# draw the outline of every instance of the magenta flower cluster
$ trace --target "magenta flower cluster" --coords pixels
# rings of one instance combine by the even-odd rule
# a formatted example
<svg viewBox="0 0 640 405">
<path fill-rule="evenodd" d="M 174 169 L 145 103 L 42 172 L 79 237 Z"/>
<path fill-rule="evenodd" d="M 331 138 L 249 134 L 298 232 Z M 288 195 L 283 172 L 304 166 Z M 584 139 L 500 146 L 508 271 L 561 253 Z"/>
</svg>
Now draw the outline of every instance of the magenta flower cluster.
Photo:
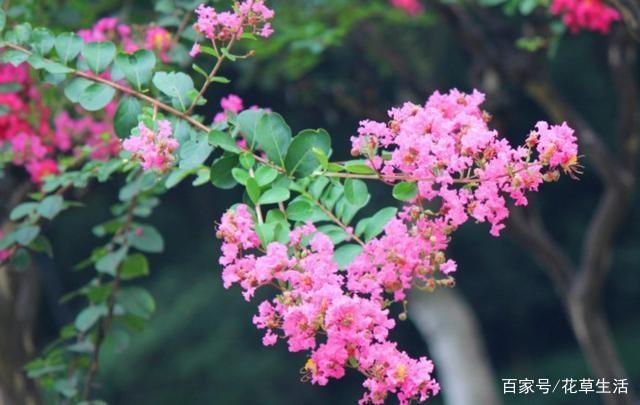
<svg viewBox="0 0 640 405">
<path fill-rule="evenodd" d="M 221 263 L 224 267 L 223 278 L 225 288 L 240 284 L 245 299 L 250 300 L 259 287 L 273 286 L 278 293 L 273 299 L 264 301 L 259 306 L 259 312 L 254 318 L 254 325 L 266 331 L 262 341 L 266 346 L 275 344 L 278 339 L 286 340 L 290 352 L 309 351 L 309 357 L 303 369 L 304 378 L 315 384 L 326 385 L 330 379 L 343 378 L 347 368 L 356 369 L 365 376 L 364 386 L 367 390 L 359 403 L 383 404 L 389 394 L 396 394 L 399 404 L 407 404 L 413 399 L 423 401 L 439 392 L 439 385 L 432 377 L 433 363 L 425 357 L 414 360 L 388 340 L 389 332 L 395 325 L 383 300 L 356 293 L 348 289 L 345 275 L 340 273 L 337 264 L 333 261 L 334 246 L 328 236 L 318 232 L 310 223 L 292 230 L 288 244 L 271 242 L 265 251 L 261 250 L 252 214 L 246 205 L 239 205 L 223 216 L 216 236 L 223 239 Z"/>
<path fill-rule="evenodd" d="M 611 7 L 601 0 L 553 0 L 551 4 L 551 12 L 555 15 L 561 16 L 564 24 L 569 28 L 572 33 L 577 33 L 582 29 L 599 32 L 603 34 L 609 33 L 612 24 L 617 21 L 621 20 L 621 15 L 616 9 Z"/>
</svg>

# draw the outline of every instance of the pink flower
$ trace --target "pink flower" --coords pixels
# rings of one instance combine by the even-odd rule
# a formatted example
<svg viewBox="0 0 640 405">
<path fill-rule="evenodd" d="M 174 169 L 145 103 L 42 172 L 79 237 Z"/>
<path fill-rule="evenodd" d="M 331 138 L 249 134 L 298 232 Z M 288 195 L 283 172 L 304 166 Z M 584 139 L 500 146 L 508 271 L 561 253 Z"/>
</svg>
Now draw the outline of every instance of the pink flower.
<svg viewBox="0 0 640 405">
<path fill-rule="evenodd" d="M 243 33 L 248 33 L 265 37 L 269 37 L 273 32 L 270 22 L 273 18 L 275 13 L 265 5 L 263 0 L 246 0 L 237 3 L 232 11 L 219 12 L 214 8 L 202 4 L 196 8 L 197 21 L 194 26 L 195 30 L 211 41 L 229 41 L 233 39 L 239 39 Z"/>
<path fill-rule="evenodd" d="M 420 2 L 420 0 L 390 0 L 390 3 L 395 7 L 402 9 L 409 14 L 414 15 L 420 14 L 424 11 L 424 7 Z"/>
<path fill-rule="evenodd" d="M 367 297 L 350 290 L 333 259 L 334 247 L 328 236 L 318 232 L 310 222 L 291 231 L 289 243 L 271 242 L 264 253 L 258 250 L 260 243 L 254 229 L 253 217 L 245 204 L 239 206 L 223 215 L 217 234 L 223 241 L 223 255 L 219 262 L 223 265 L 223 280 L 226 288 L 239 283 L 245 299 L 250 300 L 257 289 L 275 285 L 277 293 L 275 298 L 261 302 L 253 322 L 257 328 L 264 330 L 263 344 L 267 346 L 275 344 L 279 338 L 285 340 L 291 352 L 309 351 L 303 371 L 313 384 L 326 385 L 330 379 L 341 379 L 349 367 L 356 369 L 366 376 L 364 386 L 370 390 L 360 402 L 382 403 L 389 394 L 395 394 L 401 404 L 417 398 L 423 400 L 438 392 L 439 387 L 432 377 L 433 365 L 424 358 L 416 360 L 395 349 L 395 345 L 387 341 L 389 331 L 396 325 L 383 301 L 373 297 Z"/>
<path fill-rule="evenodd" d="M 29 173 L 33 182 L 40 184 L 46 176 L 59 173 L 58 165 L 57 162 L 51 159 L 45 159 L 47 160 L 35 161 L 27 164 L 27 170 Z"/>
<path fill-rule="evenodd" d="M 505 195 L 510 197 L 519 205 L 527 204 L 525 191 L 536 191 L 543 181 L 553 178 L 554 171 L 558 166 L 571 175 L 577 169 L 577 145 L 573 131 L 566 124 L 554 127 L 542 122 L 537 124 L 537 131 L 530 136 L 525 146 L 514 148 L 494 130 L 488 127 L 490 116 L 479 107 L 485 96 L 477 90 L 468 95 L 452 89 L 448 94 L 434 93 L 424 106 L 407 103 L 389 112 L 390 122 L 385 124 L 366 120 L 361 122 L 357 137 L 352 138 L 352 154 L 366 156 L 389 182 L 408 181 L 417 182 L 417 199 L 441 201 L 438 213 L 452 231 L 472 217 L 480 222 L 490 222 L 492 235 L 498 235 L 508 214 Z M 382 159 L 380 155 L 386 148 L 389 159 Z M 464 188 L 456 183 L 465 184 Z"/>
<path fill-rule="evenodd" d="M 195 58 L 201 51 L 201 45 L 198 43 L 194 43 L 189 53 L 190 57 Z"/>
<path fill-rule="evenodd" d="M 152 26 L 147 29 L 145 36 L 145 42 L 144 47 L 147 49 L 156 51 L 163 62 L 168 62 L 169 58 L 167 52 L 170 51 L 173 46 L 172 37 L 170 33 L 162 27 Z"/>
<path fill-rule="evenodd" d="M 234 94 L 231 94 L 226 97 L 222 98 L 221 103 L 222 110 L 232 112 L 236 114 L 244 110 L 243 104 L 243 100 L 238 96 Z"/>
<path fill-rule="evenodd" d="M 551 6 L 551 12 L 555 15 L 560 15 L 565 25 L 570 29 L 572 33 L 576 33 L 581 29 L 599 32 L 606 35 L 609 31 L 612 23 L 621 19 L 621 17 L 617 10 L 607 5 L 601 0 L 553 0 Z"/>
<path fill-rule="evenodd" d="M 163 172 L 169 169 L 175 159 L 173 154 L 179 146 L 178 141 L 174 138 L 171 123 L 165 120 L 161 120 L 156 123 L 157 127 L 156 131 L 150 129 L 142 122 L 140 122 L 137 131 L 138 133 L 124 140 L 122 144 L 123 149 L 132 153 L 135 159 L 139 159 L 144 170 L 157 170 Z"/>
</svg>

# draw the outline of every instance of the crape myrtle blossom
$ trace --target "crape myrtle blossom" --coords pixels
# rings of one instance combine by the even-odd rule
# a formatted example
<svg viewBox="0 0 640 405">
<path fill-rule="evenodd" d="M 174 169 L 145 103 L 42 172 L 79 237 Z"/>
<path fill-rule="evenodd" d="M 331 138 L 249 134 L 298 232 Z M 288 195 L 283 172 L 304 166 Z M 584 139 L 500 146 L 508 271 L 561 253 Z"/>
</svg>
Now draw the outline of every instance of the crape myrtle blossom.
<svg viewBox="0 0 640 405">
<path fill-rule="evenodd" d="M 527 205 L 526 191 L 538 191 L 539 185 L 546 181 L 556 180 L 562 171 L 572 176 L 578 169 L 576 137 L 566 124 L 552 126 L 540 121 L 523 146 L 513 147 L 494 130 L 489 129 L 490 115 L 480 108 L 485 95 L 477 91 L 467 94 L 454 90 L 446 94 L 434 93 L 423 107 L 409 102 L 389 112 L 390 123 L 362 121 L 357 136 L 352 138 L 352 154 L 365 156 L 368 162 L 388 182 L 408 181 L 417 182 L 417 194 L 413 202 L 419 205 L 425 202 L 437 203 L 436 216 L 444 221 L 443 229 L 455 229 L 471 218 L 491 224 L 491 235 L 498 236 L 508 213 L 506 197 L 510 197 L 517 205 Z"/>
<path fill-rule="evenodd" d="M 612 23 L 619 21 L 621 17 L 617 10 L 605 4 L 603 0 L 553 0 L 551 6 L 551 12 L 555 15 L 562 16 L 563 23 L 569 28 L 572 33 L 576 33 L 583 29 L 599 32 L 603 34 L 609 33 Z"/>
<path fill-rule="evenodd" d="M 264 0 L 245 0 L 235 2 L 232 10 L 228 11 L 218 12 L 215 8 L 202 4 L 196 8 L 197 21 L 194 25 L 195 31 L 203 36 L 214 44 L 218 41 L 223 42 L 228 42 L 239 39 L 244 34 L 248 34 L 260 36 L 265 38 L 269 37 L 274 32 L 270 22 L 275 15 L 275 12 L 264 4 Z M 198 55 L 201 49 L 200 45 L 196 43 L 191 50 L 190 54 L 193 58 Z"/>
<path fill-rule="evenodd" d="M 214 123 L 218 123 L 224 121 L 228 119 L 228 113 L 238 114 L 244 110 L 244 104 L 242 98 L 234 94 L 230 94 L 227 96 L 222 98 L 220 102 L 220 106 L 222 109 L 222 111 L 217 113 L 214 118 Z"/>
<path fill-rule="evenodd" d="M 250 300 L 258 288 L 274 286 L 277 292 L 276 298 L 259 303 L 258 312 L 253 321 L 258 328 L 264 330 L 263 344 L 271 346 L 281 339 L 286 341 L 290 352 L 308 351 L 309 355 L 303 369 L 304 379 L 319 385 L 326 385 L 330 380 L 344 377 L 347 368 L 355 368 L 366 377 L 363 385 L 367 390 L 359 403 L 382 404 L 390 394 L 395 395 L 399 403 L 407 404 L 412 400 L 425 400 L 439 392 L 439 384 L 432 378 L 433 364 L 426 358 L 413 359 L 388 340 L 389 331 L 396 325 L 383 301 L 349 291 L 345 278 L 333 260 L 334 246 L 328 236 L 318 232 L 312 224 L 308 223 L 293 230 L 287 243 L 273 242 L 262 252 L 250 208 L 242 204 L 224 214 L 216 234 L 223 240 L 221 263 L 224 267 L 222 276 L 225 288 L 240 284 L 245 299 Z"/>
<path fill-rule="evenodd" d="M 225 289 L 238 284 L 248 302 L 261 287 L 276 287 L 276 298 L 260 303 L 253 323 L 265 332 L 262 344 L 273 345 L 280 339 L 286 341 L 290 352 L 309 351 L 309 356 L 303 370 L 306 379 L 321 386 L 344 376 L 347 368 L 358 369 L 365 377 L 363 403 L 382 404 L 391 393 L 403 404 L 416 399 L 421 401 L 438 392 L 440 388 L 431 376 L 434 367 L 427 358 L 412 359 L 387 340 L 389 332 L 395 325 L 388 308 L 394 301 L 406 304 L 407 292 L 413 286 L 427 290 L 453 286 L 457 264 L 445 255 L 452 233 L 469 219 L 491 223 L 491 234 L 498 236 L 508 215 L 507 199 L 512 199 L 516 205 L 527 205 L 526 192 L 536 191 L 543 182 L 557 180 L 562 172 L 572 175 L 578 171 L 578 151 L 573 130 L 567 126 L 538 122 L 523 146 L 513 147 L 488 126 L 491 116 L 480 108 L 485 96 L 478 91 L 468 94 L 453 90 L 446 94 L 434 93 L 423 106 L 407 103 L 389 112 L 390 122 L 362 121 L 357 136 L 352 138 L 352 154 L 365 158 L 383 181 L 392 185 L 401 182 L 415 184 L 415 195 L 399 213 L 385 225 L 383 234 L 364 243 L 361 251 L 341 273 L 333 258 L 334 246 L 328 236 L 318 232 L 311 222 L 293 229 L 287 242 L 273 242 L 263 249 L 255 230 L 254 215 L 249 207 L 241 205 L 223 215 L 217 234 L 223 241 L 220 261 Z M 232 98 L 224 102 L 228 109 L 238 106 Z"/>
<path fill-rule="evenodd" d="M 422 13 L 424 10 L 424 8 L 420 1 L 421 0 L 390 0 L 391 5 L 397 8 L 399 8 L 412 15 L 416 15 Z"/>
<path fill-rule="evenodd" d="M 96 116 L 89 115 L 82 111 L 61 111 L 54 114 L 42 103 L 41 89 L 31 80 L 27 63 L 15 67 L 10 64 L 0 64 L 0 84 L 9 84 L 17 86 L 17 90 L 0 93 L 0 102 L 8 111 L 0 117 L 0 147 L 6 148 L 14 165 L 23 166 L 30 175 L 33 183 L 42 183 L 44 177 L 51 174 L 57 174 L 60 170 L 56 161 L 59 156 L 70 155 L 79 156 L 85 154 L 90 158 L 96 160 L 106 160 L 118 154 L 120 150 L 120 143 L 113 130 L 113 118 L 116 110 L 117 100 L 113 101 L 106 106 L 103 113 Z M 141 29 L 140 35 L 134 35 L 134 29 L 113 16 L 98 20 L 90 29 L 79 30 L 78 34 L 85 42 L 100 41 L 114 41 L 126 52 L 133 52 L 141 48 L 155 51 L 164 62 L 169 62 L 168 53 L 172 48 L 171 34 L 163 28 L 154 26 Z M 102 75 L 108 78 L 108 72 Z"/>
<path fill-rule="evenodd" d="M 179 143 L 173 135 L 173 130 L 170 122 L 166 120 L 160 120 L 155 123 L 155 130 L 147 127 L 144 122 L 140 122 L 137 128 L 132 131 L 132 136 L 122 141 L 122 148 L 126 151 L 132 153 L 133 158 L 140 161 L 143 170 L 156 170 L 162 172 L 167 171 L 173 164 L 175 160 L 174 153 L 179 146 Z"/>
<path fill-rule="evenodd" d="M 135 31 L 139 31 L 139 35 L 135 35 L 136 33 L 131 26 L 121 22 L 117 17 L 106 17 L 99 20 L 89 29 L 79 30 L 78 35 L 86 42 L 94 42 L 111 41 L 121 46 L 124 51 L 128 53 L 132 53 L 142 48 L 149 50 L 155 51 L 163 62 L 169 62 L 170 60 L 168 53 L 173 47 L 172 36 L 166 29 L 157 26 L 141 27 Z"/>
</svg>

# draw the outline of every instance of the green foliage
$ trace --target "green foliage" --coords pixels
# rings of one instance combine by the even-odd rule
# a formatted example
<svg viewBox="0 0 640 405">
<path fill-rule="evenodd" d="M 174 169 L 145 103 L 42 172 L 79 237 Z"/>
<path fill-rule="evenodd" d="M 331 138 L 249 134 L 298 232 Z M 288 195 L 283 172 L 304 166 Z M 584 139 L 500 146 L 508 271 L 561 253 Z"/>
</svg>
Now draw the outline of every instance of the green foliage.
<svg viewBox="0 0 640 405">
<path fill-rule="evenodd" d="M 65 65 L 76 58 L 80 53 L 84 47 L 84 43 L 81 37 L 74 33 L 62 33 L 56 37 L 55 42 L 55 49 L 58 56 Z"/>
<path fill-rule="evenodd" d="M 232 169 L 236 167 L 238 163 L 238 157 L 233 155 L 221 157 L 214 161 L 210 171 L 211 181 L 213 185 L 221 189 L 229 189 L 235 187 L 237 183 L 232 174 Z"/>
<path fill-rule="evenodd" d="M 115 60 L 115 65 L 121 70 L 128 81 L 135 89 L 142 90 L 143 86 L 147 84 L 151 80 L 154 68 L 156 64 L 156 58 L 154 53 L 146 49 L 142 49 L 130 54 L 119 53 Z"/>
<path fill-rule="evenodd" d="M 255 128 L 255 142 L 266 154 L 271 161 L 282 167 L 285 165 L 285 158 L 292 136 L 291 130 L 282 117 L 276 113 L 268 113 L 262 115 L 258 121 Z"/>
<path fill-rule="evenodd" d="M 78 101 L 80 105 L 88 111 L 96 111 L 104 109 L 112 100 L 115 95 L 116 91 L 113 87 L 99 83 L 92 83 L 84 89 Z"/>
<path fill-rule="evenodd" d="M 397 184 L 393 188 L 393 197 L 401 201 L 409 201 L 413 199 L 417 196 L 418 192 L 418 188 L 416 183 L 412 182 L 402 182 Z"/>
<path fill-rule="evenodd" d="M 154 85 L 164 94 L 172 99 L 173 105 L 182 110 L 186 110 L 190 104 L 189 100 L 189 96 L 192 90 L 194 90 L 194 84 L 191 77 L 181 72 L 156 72 L 152 80 Z"/>
<path fill-rule="evenodd" d="M 114 59 L 116 52 L 116 46 L 111 42 L 90 42 L 84 46 L 81 52 L 87 65 L 94 74 L 99 74 L 105 71 Z"/>
<path fill-rule="evenodd" d="M 330 155 L 331 151 L 331 139 L 328 133 L 322 129 L 316 130 L 305 130 L 299 133 L 292 141 L 286 156 L 284 167 L 290 175 L 295 175 L 301 177 L 307 177 L 320 167 L 321 163 L 314 151 L 318 150 L 322 151 L 325 155 Z"/>
<path fill-rule="evenodd" d="M 130 136 L 132 129 L 137 126 L 139 116 L 142 112 L 142 106 L 139 100 L 131 96 L 125 96 L 127 97 L 122 97 L 118 104 L 114 117 L 114 122 L 113 122 L 115 131 L 118 137 L 123 138 Z"/>
<path fill-rule="evenodd" d="M 255 142 L 257 127 L 258 123 L 265 114 L 264 110 L 256 110 L 250 109 L 242 112 L 237 116 L 236 121 L 239 128 L 243 136 L 246 140 L 248 145 L 249 145 L 249 149 L 253 150 L 255 147 Z"/>
</svg>

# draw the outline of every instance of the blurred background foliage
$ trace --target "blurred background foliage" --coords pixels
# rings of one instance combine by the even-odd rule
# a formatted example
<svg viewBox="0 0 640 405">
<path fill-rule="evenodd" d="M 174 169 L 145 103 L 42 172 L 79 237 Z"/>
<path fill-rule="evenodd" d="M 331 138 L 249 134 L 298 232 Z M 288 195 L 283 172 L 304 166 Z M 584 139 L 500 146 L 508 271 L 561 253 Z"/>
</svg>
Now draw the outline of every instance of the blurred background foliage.
<svg viewBox="0 0 640 405">
<path fill-rule="evenodd" d="M 237 192 L 221 193 L 207 187 L 196 189 L 184 186 L 168 194 L 152 219 L 166 237 L 167 253 L 152 259 L 152 275 L 145 283 L 157 299 L 157 313 L 149 327 L 131 340 L 113 339 L 102 363 L 100 395 L 113 404 L 252 404 L 354 404 L 361 393 L 358 378 L 348 378 L 323 389 L 299 382 L 303 357 L 289 354 L 283 345 L 268 349 L 261 347 L 259 334 L 250 323 L 255 307 L 243 301 L 238 291 L 224 292 L 217 263 L 218 244 L 214 237 L 214 222 L 224 210 L 242 196 Z M 223 74 L 234 79 L 232 85 L 213 88 L 201 113 L 211 118 L 218 109 L 218 99 L 231 91 L 243 97 L 248 105 L 266 106 L 285 115 L 295 131 L 307 127 L 324 127 L 332 134 L 336 159 L 347 158 L 349 141 L 361 118 L 384 119 L 386 110 L 407 100 L 422 103 L 431 92 L 456 87 L 464 91 L 473 90 L 469 61 L 448 26 L 428 12 L 414 18 L 390 7 L 386 1 L 320 0 L 281 0 L 271 2 L 277 12 L 275 37 L 259 44 L 256 57 L 228 68 Z M 458 287 L 470 302 L 481 325 L 493 366 L 499 378 L 578 378 L 590 375 L 547 275 L 532 261 L 525 247 L 506 237 L 491 238 L 485 225 L 467 225 L 458 232 L 449 254 L 459 262 Z M 61 296 L 86 281 L 83 274 L 68 270 L 89 254 L 96 241 L 91 234 L 92 225 L 108 218 L 108 205 L 116 200 L 116 187 L 103 186 L 82 197 L 87 207 L 65 215 L 48 229 L 57 256 L 55 262 L 39 258 L 43 289 L 38 337 L 40 347 L 53 338 L 62 324 L 73 320 L 74 304 L 57 304 Z M 606 40 L 597 34 L 563 35 L 547 61 L 559 90 L 604 134 L 614 138 L 616 106 L 606 65 Z M 606 309 L 612 324 L 617 344 L 632 383 L 640 381 L 640 248 L 640 212 L 636 195 L 633 214 L 619 235 L 613 256 L 613 271 L 606 288 Z M 588 219 L 602 190 L 588 163 L 579 183 L 566 180 L 544 187 L 536 201 L 554 237 L 576 255 Z M 27 21 L 72 29 L 86 27 L 99 17 L 115 15 L 132 22 L 149 22 L 155 1 L 79 0 L 21 0 Z M 543 113 L 515 88 L 501 88 L 506 98 L 488 100 L 486 105 L 504 136 L 519 143 Z M 401 346 L 415 356 L 428 352 L 427 346 L 408 320 L 395 331 Z M 599 403 L 598 398 L 555 395 L 534 398 L 540 404 Z M 393 203 L 383 190 L 371 190 L 380 203 Z M 531 400 L 523 396 L 506 398 L 505 403 L 516 404 Z M 501 16 L 499 7 L 490 11 Z"/>
</svg>

